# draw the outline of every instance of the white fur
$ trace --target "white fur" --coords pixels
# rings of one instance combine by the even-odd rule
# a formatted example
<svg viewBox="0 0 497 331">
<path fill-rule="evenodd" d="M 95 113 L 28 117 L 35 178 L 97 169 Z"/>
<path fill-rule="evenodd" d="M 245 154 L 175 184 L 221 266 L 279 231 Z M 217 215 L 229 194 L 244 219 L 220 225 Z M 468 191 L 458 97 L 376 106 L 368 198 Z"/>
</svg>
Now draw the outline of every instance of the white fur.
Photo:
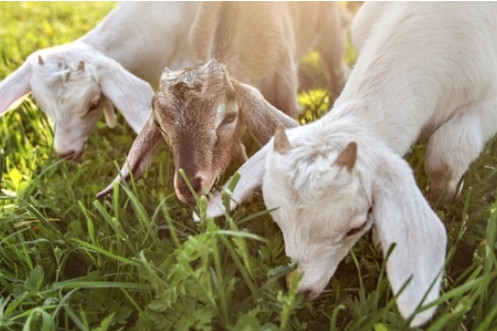
<svg viewBox="0 0 497 331">
<path fill-rule="evenodd" d="M 63 157 L 76 158 L 81 154 L 88 136 L 104 107 L 107 122 L 111 127 L 115 125 L 115 116 L 113 112 L 113 105 L 117 107 L 135 132 L 139 132 L 146 120 L 150 109 L 150 102 L 154 94 L 151 84 L 156 87 L 165 64 L 174 68 L 193 63 L 194 57 L 187 41 L 188 32 L 199 3 L 191 2 L 124 2 L 118 4 L 97 27 L 81 38 L 71 43 L 37 51 L 30 55 L 22 66 L 0 83 L 0 114 L 4 114 L 15 101 L 31 92 L 39 107 L 47 114 L 55 129 L 54 143 L 56 151 Z M 100 100 L 97 110 L 88 113 L 90 103 Z"/>
<path fill-rule="evenodd" d="M 424 303 L 429 303 L 438 297 L 445 254 L 446 234 L 442 224 L 417 187 L 412 172 L 407 163 L 378 137 L 359 126 L 350 118 L 335 118 L 332 122 L 321 121 L 287 131 L 291 148 L 283 154 L 269 150 L 262 187 L 265 203 L 268 209 L 277 209 L 271 213 L 283 233 L 287 255 L 298 262 L 299 269 L 304 272 L 299 288 L 311 300 L 322 292 L 339 263 L 345 256 L 350 248 L 369 227 L 372 221 L 379 242 L 385 255 L 391 244 L 397 244 L 387 262 L 387 272 L 394 294 L 398 294 L 401 287 L 412 275 L 413 279 L 397 299 L 399 310 L 405 318 L 412 314 L 433 282 L 434 284 Z M 358 144 L 358 155 L 350 172 L 336 161 L 344 148 L 352 141 Z M 412 326 L 420 325 L 430 318 L 436 308 L 433 307 L 413 317 Z M 352 229 L 360 229 L 355 235 L 346 235 Z M 370 208 L 372 219 L 367 215 Z"/>
<path fill-rule="evenodd" d="M 265 165 L 260 157 L 249 161 L 240 170 L 240 191 L 235 189 L 234 196 L 241 199 L 263 179 L 246 177 L 245 173 L 264 173 L 263 186 L 264 198 L 268 209 L 279 208 L 272 215 L 283 232 L 288 255 L 297 260 L 304 274 L 300 287 L 310 298 L 320 293 L 348 249 L 357 239 L 343 236 L 363 221 L 370 203 L 378 240 L 385 253 L 391 243 L 397 245 L 387 262 L 387 270 L 393 292 L 397 293 L 407 278 L 414 277 L 397 300 L 400 313 L 406 317 L 412 314 L 433 281 L 433 286 L 424 303 L 430 302 L 438 297 L 446 245 L 446 235 L 440 220 L 433 212 L 417 187 L 411 170 L 401 158 L 421 134 L 429 137 L 425 163 L 425 170 L 431 178 L 431 194 L 436 196 L 444 190 L 451 194 L 456 193 L 457 184 L 471 162 L 478 156 L 486 142 L 496 133 L 497 110 L 497 3 L 416 2 L 386 3 L 371 2 L 362 7 L 354 24 L 353 39 L 360 51 L 358 60 L 344 89 L 330 112 L 320 120 L 307 126 L 291 129 L 287 132 L 291 147 L 281 154 L 268 147 Z M 357 142 L 358 154 L 350 172 L 335 161 L 350 142 Z M 411 325 L 422 325 L 435 312 L 433 307 L 414 316 Z M 219 214 L 219 203 L 217 199 L 210 202 L 209 214 Z"/>
</svg>

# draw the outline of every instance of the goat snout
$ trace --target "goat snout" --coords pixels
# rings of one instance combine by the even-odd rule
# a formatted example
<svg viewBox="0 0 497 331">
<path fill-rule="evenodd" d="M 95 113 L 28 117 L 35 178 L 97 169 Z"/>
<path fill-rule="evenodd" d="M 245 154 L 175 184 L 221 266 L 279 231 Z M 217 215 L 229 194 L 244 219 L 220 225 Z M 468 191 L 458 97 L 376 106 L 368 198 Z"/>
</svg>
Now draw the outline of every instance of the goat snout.
<svg viewBox="0 0 497 331">
<path fill-rule="evenodd" d="M 82 150 L 78 151 L 74 150 L 69 150 L 71 151 L 63 152 L 59 152 L 58 155 L 61 158 L 67 160 L 77 160 L 82 156 L 83 152 Z"/>
<path fill-rule="evenodd" d="M 306 301 L 311 301 L 318 297 L 319 293 L 318 293 L 311 289 L 307 288 L 302 288 L 304 289 L 299 289 L 299 293 L 303 295 Z"/>
<path fill-rule="evenodd" d="M 307 288 L 303 287 L 305 288 L 299 288 L 298 292 L 303 295 L 303 296 L 305 300 L 309 301 L 313 300 L 318 297 L 320 293 L 316 291 L 311 288 Z M 285 278 L 286 280 L 287 289 L 290 289 L 294 278 L 295 277 L 297 276 L 298 269 L 296 269 L 286 274 Z"/>
<path fill-rule="evenodd" d="M 195 199 L 193 195 L 192 191 L 200 195 L 202 194 L 202 184 L 203 180 L 201 177 L 197 176 L 193 178 L 187 178 L 191 186 L 192 190 L 190 188 L 183 178 L 179 175 L 177 182 L 177 191 L 179 199 L 184 203 L 191 204 L 195 203 Z"/>
</svg>

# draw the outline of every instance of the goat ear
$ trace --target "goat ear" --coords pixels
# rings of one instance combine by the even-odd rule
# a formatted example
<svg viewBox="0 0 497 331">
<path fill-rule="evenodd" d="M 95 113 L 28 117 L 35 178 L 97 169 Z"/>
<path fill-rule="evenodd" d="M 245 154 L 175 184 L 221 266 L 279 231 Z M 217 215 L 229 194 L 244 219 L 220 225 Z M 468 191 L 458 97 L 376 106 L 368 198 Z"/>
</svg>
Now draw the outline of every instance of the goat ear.
<svg viewBox="0 0 497 331">
<path fill-rule="evenodd" d="M 397 299 L 397 305 L 401 314 L 406 318 L 413 314 L 418 306 L 426 295 L 423 305 L 429 303 L 438 298 L 444 263 L 447 237 L 444 227 L 440 220 L 430 207 L 417 186 L 412 172 L 408 164 L 398 155 L 390 151 L 381 161 L 373 179 L 373 211 L 377 238 L 385 254 L 389 250 L 391 245 L 396 244 L 386 263 L 387 267 L 387 273 L 394 294 L 397 295 L 404 285 L 408 283 Z M 434 313 L 436 307 L 432 307 L 416 314 L 411 321 L 411 326 L 417 326 L 426 322 Z"/>
<path fill-rule="evenodd" d="M 281 124 L 286 128 L 290 128 L 300 126 L 295 120 L 273 106 L 267 101 L 257 89 L 249 85 L 238 82 L 233 79 L 231 79 L 238 101 L 240 109 L 240 115 L 242 122 L 260 145 L 266 144 L 274 134 L 277 125 Z"/>
<path fill-rule="evenodd" d="M 105 196 L 111 192 L 115 182 L 120 182 L 122 179 L 129 180 L 130 176 L 137 177 L 141 175 L 148 167 L 151 163 L 154 157 L 159 151 L 160 147 L 164 141 L 161 135 L 160 130 L 155 124 L 152 116 L 150 115 L 147 121 L 135 140 L 134 141 L 128 154 L 126 162 L 122 167 L 118 176 L 103 190 L 97 194 L 97 198 Z"/>
<path fill-rule="evenodd" d="M 104 97 L 103 106 L 103 110 L 106 123 L 110 128 L 114 128 L 115 127 L 117 123 L 116 118 L 116 114 L 114 110 L 114 106 L 112 102 L 106 97 Z"/>
<path fill-rule="evenodd" d="M 357 157 L 357 143 L 355 142 L 351 142 L 346 146 L 344 150 L 340 153 L 335 162 L 336 165 L 340 167 L 344 167 L 348 170 L 349 174 L 352 170 L 355 164 Z"/>
<path fill-rule="evenodd" d="M 149 114 L 151 105 L 150 105 L 154 92 L 152 88 L 149 84 L 128 72 L 117 62 L 107 57 L 99 56 L 96 60 L 99 81 L 103 94 L 112 101 L 112 102 L 123 115 L 126 120 L 135 132 L 139 132 L 145 123 Z"/>
<path fill-rule="evenodd" d="M 13 105 L 13 104 L 31 91 L 30 82 L 32 75 L 32 65 L 30 62 L 26 62 L 10 75 L 3 80 L 0 84 L 0 116 L 9 110 L 16 108 Z"/>
<path fill-rule="evenodd" d="M 285 154 L 288 150 L 290 150 L 291 146 L 285 131 L 285 127 L 281 124 L 278 124 L 275 130 L 274 137 L 274 145 L 273 147 L 276 152 L 281 154 Z"/>
</svg>

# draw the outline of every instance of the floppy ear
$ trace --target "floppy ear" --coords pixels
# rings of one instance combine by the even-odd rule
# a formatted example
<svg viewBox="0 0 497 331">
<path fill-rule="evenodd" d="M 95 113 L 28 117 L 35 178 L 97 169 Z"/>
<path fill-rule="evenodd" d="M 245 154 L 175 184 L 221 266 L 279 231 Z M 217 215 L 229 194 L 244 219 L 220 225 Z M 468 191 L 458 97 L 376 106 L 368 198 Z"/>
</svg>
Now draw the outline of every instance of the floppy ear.
<svg viewBox="0 0 497 331">
<path fill-rule="evenodd" d="M 440 220 L 430 207 L 417 186 L 411 168 L 400 156 L 390 151 L 380 160 L 378 168 L 374 174 L 373 183 L 373 213 L 377 238 L 385 255 L 391 245 L 396 244 L 387 261 L 387 273 L 394 295 L 398 294 L 404 284 L 412 277 L 407 285 L 397 299 L 397 305 L 400 312 L 405 318 L 413 313 L 426 295 L 423 305 L 438 299 L 444 264 L 447 236 L 443 225 Z M 435 310 L 434 306 L 415 315 L 410 326 L 418 326 L 430 319 Z"/>
<path fill-rule="evenodd" d="M 97 194 L 97 199 L 109 194 L 112 190 L 115 182 L 119 182 L 122 180 L 120 179 L 129 180 L 131 173 L 135 177 L 137 177 L 147 169 L 153 158 L 158 152 L 161 145 L 164 141 L 161 135 L 160 130 L 155 124 L 152 115 L 150 115 L 147 121 L 135 140 L 134 141 L 128 154 L 126 162 L 122 167 L 118 176 L 103 190 Z"/>
<path fill-rule="evenodd" d="M 124 69 L 120 64 L 113 60 L 104 56 L 100 56 L 96 60 L 97 71 L 99 82 L 103 93 L 118 109 L 135 132 L 139 132 L 147 120 L 151 105 L 151 101 L 154 95 L 152 87 L 147 83 Z"/>
<path fill-rule="evenodd" d="M 31 91 L 30 82 L 32 74 L 32 64 L 26 61 L 24 64 L 11 74 L 3 80 L 0 84 L 0 115 L 4 114 L 7 110 L 12 109 L 11 105 L 16 101 L 21 98 L 27 94 Z"/>
<path fill-rule="evenodd" d="M 260 145 L 266 144 L 274 134 L 277 125 L 282 124 L 285 128 L 290 128 L 299 126 L 298 122 L 273 106 L 267 101 L 257 89 L 249 85 L 238 82 L 232 78 L 231 82 L 233 85 L 239 104 L 242 123 L 246 125 L 247 129 Z"/>
<path fill-rule="evenodd" d="M 106 97 L 104 97 L 103 106 L 103 110 L 106 123 L 110 128 L 114 128 L 116 125 L 116 116 L 113 103 Z"/>
</svg>

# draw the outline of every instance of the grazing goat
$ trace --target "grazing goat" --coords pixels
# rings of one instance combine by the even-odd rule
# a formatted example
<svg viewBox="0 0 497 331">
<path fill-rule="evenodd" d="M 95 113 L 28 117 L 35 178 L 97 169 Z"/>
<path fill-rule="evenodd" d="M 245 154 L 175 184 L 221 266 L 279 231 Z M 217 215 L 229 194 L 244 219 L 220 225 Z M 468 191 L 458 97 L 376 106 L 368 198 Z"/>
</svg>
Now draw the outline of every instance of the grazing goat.
<svg viewBox="0 0 497 331">
<path fill-rule="evenodd" d="M 431 302 L 438 298 L 446 246 L 446 232 L 416 185 L 411 169 L 402 157 L 421 133 L 429 137 L 425 161 L 426 171 L 431 178 L 431 194 L 437 195 L 443 190 L 455 195 L 461 177 L 497 129 L 497 3 L 432 2 L 380 3 L 365 3 L 357 15 L 353 30 L 353 40 L 359 41 L 361 52 L 344 90 L 329 113 L 317 122 L 290 130 L 277 129 L 273 139 L 240 168 L 240 190 L 235 189 L 232 196 L 241 201 L 248 192 L 261 183 L 265 202 L 283 233 L 287 255 L 298 262 L 298 268 L 304 272 L 299 289 L 311 300 L 323 290 L 339 263 L 353 244 L 372 226 L 385 255 L 391 244 L 397 244 L 387 261 L 387 273 L 401 314 L 406 318 L 414 313 L 418 304 Z M 412 326 L 424 324 L 435 312 L 435 306 L 413 315 Z M 222 213 L 220 199 L 217 195 L 210 203 L 208 214 L 213 217 Z M 399 293 L 406 281 L 408 285 Z"/>
<path fill-rule="evenodd" d="M 175 169 L 183 169 L 190 178 L 190 183 L 195 191 L 201 194 L 208 193 L 228 166 L 232 160 L 240 164 L 246 160 L 245 149 L 241 141 L 245 126 L 258 143 L 263 145 L 271 138 L 277 125 L 282 123 L 287 127 L 299 126 L 297 122 L 281 112 L 265 100 L 257 89 L 249 85 L 241 83 L 231 78 L 221 65 L 215 59 L 202 66 L 175 71 L 165 70 L 161 78 L 161 84 L 157 95 L 152 104 L 152 114 L 133 144 L 119 176 L 108 187 L 98 194 L 98 198 L 107 194 L 112 190 L 114 182 L 129 178 L 130 174 L 139 175 L 149 164 L 164 140 L 171 146 Z M 178 198 L 185 203 L 194 203 L 194 197 L 177 170 L 174 179 L 174 186 Z"/>
<path fill-rule="evenodd" d="M 171 148 L 176 168 L 174 180 L 176 194 L 184 203 L 194 203 L 194 197 L 178 170 L 183 168 L 195 192 L 200 195 L 208 193 L 232 160 L 241 165 L 246 159 L 245 149 L 241 141 L 241 136 L 246 126 L 259 143 L 265 144 L 273 134 L 277 121 L 264 119 L 273 114 L 264 114 L 270 105 L 257 109 L 261 102 L 249 103 L 259 94 L 244 83 L 256 87 L 272 105 L 293 117 L 297 115 L 297 65 L 301 57 L 315 44 L 321 53 L 335 94 L 340 91 L 349 72 L 344 62 L 344 29 L 340 10 L 337 3 L 311 2 L 294 3 L 290 2 L 206 2 L 201 5 L 191 32 L 192 46 L 198 53 L 201 59 L 216 59 L 205 65 L 176 72 L 165 70 L 153 112 L 145 129 L 141 131 L 130 150 L 127 161 L 116 181 L 129 176 L 129 168 L 135 176 L 145 169 L 157 150 L 156 146 L 162 139 L 159 131 Z M 98 195 L 102 196 L 110 191 L 112 184 Z M 287 118 L 282 123 L 297 124 Z M 223 64 L 227 70 L 223 70 L 217 61 Z M 227 71 L 233 78 L 228 77 Z"/>
<path fill-rule="evenodd" d="M 70 43 L 37 51 L 31 54 L 22 66 L 0 83 L 0 114 L 4 114 L 15 101 L 31 92 L 39 107 L 45 112 L 55 128 L 54 143 L 57 153 L 63 158 L 76 159 L 81 155 L 88 136 L 103 110 L 107 124 L 111 127 L 115 126 L 116 119 L 113 109 L 115 105 L 135 132 L 139 132 L 148 117 L 151 100 L 154 94 L 152 87 L 144 79 L 156 87 L 165 64 L 177 68 L 193 63 L 195 59 L 187 41 L 188 32 L 199 3 L 189 2 L 124 2 L 118 4 L 97 27 L 78 40 Z"/>
</svg>

